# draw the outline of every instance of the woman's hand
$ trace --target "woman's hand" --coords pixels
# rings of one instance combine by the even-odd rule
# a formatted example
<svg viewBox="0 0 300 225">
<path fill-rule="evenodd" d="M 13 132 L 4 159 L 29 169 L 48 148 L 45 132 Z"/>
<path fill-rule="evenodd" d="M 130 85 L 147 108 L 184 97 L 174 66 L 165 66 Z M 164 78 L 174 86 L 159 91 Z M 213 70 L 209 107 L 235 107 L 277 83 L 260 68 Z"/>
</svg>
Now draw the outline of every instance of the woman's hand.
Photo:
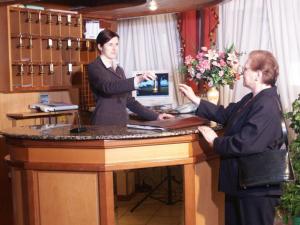
<svg viewBox="0 0 300 225">
<path fill-rule="evenodd" d="M 216 138 L 218 137 L 215 131 L 209 127 L 205 126 L 199 126 L 198 129 L 201 134 L 202 134 L 205 139 L 209 144 L 212 148 L 213 147 L 213 143 L 215 139 Z"/>
<path fill-rule="evenodd" d="M 197 97 L 191 87 L 185 84 L 179 84 L 179 90 L 190 100 L 191 100 L 194 104 L 199 105 L 201 100 L 198 96 Z"/>
<path fill-rule="evenodd" d="M 155 74 L 156 73 L 151 73 L 147 72 L 149 73 L 144 73 L 140 75 L 139 75 L 134 78 L 135 82 L 136 83 L 138 84 L 145 80 L 155 80 L 157 78 Z"/>
<path fill-rule="evenodd" d="M 162 120 L 174 118 L 174 116 L 170 114 L 165 113 L 161 113 L 160 115 L 159 113 L 157 120 Z"/>
</svg>

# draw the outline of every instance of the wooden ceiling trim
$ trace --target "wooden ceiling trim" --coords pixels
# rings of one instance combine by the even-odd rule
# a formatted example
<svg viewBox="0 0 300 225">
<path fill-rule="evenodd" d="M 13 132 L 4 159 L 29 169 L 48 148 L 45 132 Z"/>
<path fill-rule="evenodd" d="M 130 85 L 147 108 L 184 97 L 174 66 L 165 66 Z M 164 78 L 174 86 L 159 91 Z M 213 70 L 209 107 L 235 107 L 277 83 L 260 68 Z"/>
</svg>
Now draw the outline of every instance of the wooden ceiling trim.
<svg viewBox="0 0 300 225">
<path fill-rule="evenodd" d="M 21 1 L 13 0 L 14 1 L 6 0 L 0 0 L 0 5 L 7 1 L 10 1 L 10 4 L 20 3 L 25 4 L 27 3 L 39 5 L 49 8 L 61 8 L 67 10 L 75 10 L 84 15 L 88 17 L 105 19 L 112 20 L 135 17 L 152 15 L 168 13 L 174 13 L 181 12 L 194 9 L 199 9 L 208 6 L 218 4 L 224 0 L 156 0 L 159 8 L 155 11 L 150 11 L 147 4 L 146 0 L 134 0 L 128 1 L 124 0 L 120 0 L 110 1 L 114 4 L 108 4 L 107 0 L 94 0 L 98 5 L 102 1 L 106 1 L 106 4 L 100 6 L 79 8 L 78 7 L 80 0 L 73 4 L 71 0 L 61 1 L 73 5 L 63 5 L 52 3 L 50 2 L 58 0 L 43 0 L 36 2 L 33 2 L 37 0 L 19 0 Z M 145 4 L 141 4 L 142 1 Z M 83 4 L 85 4 L 83 0 Z M 119 3 L 116 2 L 119 1 Z"/>
<path fill-rule="evenodd" d="M 198 9 L 209 6 L 218 4 L 223 0 L 184 0 L 186 1 L 178 0 L 157 0 L 158 4 L 158 9 L 155 11 L 151 11 L 148 9 L 147 4 L 145 4 L 133 7 L 110 10 L 86 10 L 81 13 L 94 17 L 98 17 L 109 19 L 119 19 L 135 17 L 152 15 L 170 13 L 174 13 L 186 11 L 194 9 Z"/>
</svg>

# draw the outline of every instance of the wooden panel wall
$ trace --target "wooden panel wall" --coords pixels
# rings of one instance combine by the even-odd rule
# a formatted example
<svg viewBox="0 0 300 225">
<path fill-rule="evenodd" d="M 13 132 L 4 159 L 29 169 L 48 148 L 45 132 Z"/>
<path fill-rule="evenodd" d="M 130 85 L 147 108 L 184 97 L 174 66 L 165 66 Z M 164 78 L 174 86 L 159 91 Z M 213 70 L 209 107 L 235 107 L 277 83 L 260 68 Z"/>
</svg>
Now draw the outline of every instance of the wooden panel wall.
<svg viewBox="0 0 300 225">
<path fill-rule="evenodd" d="M 28 104 L 37 103 L 39 100 L 39 96 L 41 92 L 26 92 L 24 93 L 0 93 L 0 131 L 6 128 L 9 128 L 13 126 L 17 126 L 39 124 L 41 123 L 41 119 L 28 119 L 16 121 L 6 116 L 7 113 L 14 113 L 29 112 Z M 11 73 L 11 51 L 9 48 L 11 40 L 10 36 L 11 34 L 9 17 L 8 16 L 8 7 L 0 7 L 1 20 L 0 21 L 0 44 L 0 53 L 5 53 L 0 55 L 0 89 L 9 91 L 11 83 L 10 81 L 11 77 L 7 75 Z M 0 137 L 0 210 L 0 225 L 12 225 L 11 187 L 10 180 L 8 177 L 8 170 L 4 163 L 3 159 L 7 152 L 3 137 Z M 50 101 L 56 101 L 77 104 L 79 104 L 79 94 L 77 88 L 74 88 L 68 91 L 42 92 L 44 93 L 48 93 Z M 81 87 L 81 83 L 77 84 L 72 82 L 73 87 Z M 116 22 L 112 25 L 111 29 L 116 29 Z M 88 122 L 90 118 L 86 118 L 84 121 Z"/>
<path fill-rule="evenodd" d="M 0 89 L 3 90 L 8 90 L 11 88 L 10 87 L 6 85 L 9 83 L 9 78 L 8 74 L 10 74 L 10 69 L 9 65 L 11 64 L 10 59 L 10 55 L 11 53 L 9 49 L 10 43 L 10 28 L 8 25 L 8 8 L 6 7 L 0 7 L 0 13 L 1 17 L 0 22 L 0 54 L 0 82 Z"/>
<path fill-rule="evenodd" d="M 33 92 L 31 93 L 0 93 L 0 130 L 11 127 L 13 123 L 12 119 L 7 117 L 6 114 L 11 113 L 30 112 L 29 105 L 33 103 L 39 103 L 39 98 L 40 92 Z M 71 89 L 70 91 L 50 92 L 43 92 L 43 94 L 49 94 L 49 100 L 52 101 L 64 102 L 69 103 L 78 104 L 78 89 Z M 18 122 L 18 125 L 36 124 L 39 123 L 39 119 L 30 119 L 28 120 L 23 120 Z"/>
<path fill-rule="evenodd" d="M 99 202 L 97 198 L 94 197 L 98 195 L 98 180 L 97 173 L 59 172 L 37 172 L 38 179 L 36 180 L 39 191 L 39 193 L 35 195 L 38 197 L 40 222 L 45 225 L 80 225 L 84 224 L 91 225 L 100 225 L 99 210 Z"/>
<path fill-rule="evenodd" d="M 195 188 L 196 210 L 196 224 L 215 225 L 219 224 L 223 224 L 224 218 L 224 207 L 225 197 L 224 193 L 218 192 L 218 179 L 219 163 L 219 159 L 217 158 L 212 160 L 199 163 L 194 167 L 196 172 L 195 177 Z"/>
<path fill-rule="evenodd" d="M 6 116 L 7 113 L 14 113 L 29 112 L 28 104 L 37 103 L 39 100 L 39 96 L 41 92 L 26 92 L 24 93 L 0 93 L 0 131 L 6 128 L 9 128 L 13 126 L 17 126 L 39 124 L 41 123 L 41 119 L 28 119 L 16 121 Z M 0 89 L 8 91 L 11 90 L 11 77 L 7 75 L 11 73 L 11 55 L 12 53 L 10 48 L 11 44 L 11 22 L 15 23 L 8 18 L 9 10 L 5 5 L 0 8 L 1 21 L 0 19 L 0 54 L 0 66 Z M 5 145 L 4 138 L 0 135 L 0 225 L 12 225 L 11 185 L 10 180 L 8 177 L 8 169 L 4 163 L 3 159 L 7 152 Z M 69 91 L 43 92 L 44 93 L 48 93 L 50 101 L 66 102 L 67 103 L 79 104 L 79 94 L 77 88 L 74 88 Z M 110 26 L 109 28 L 116 31 L 117 23 L 115 21 L 104 22 L 105 27 Z M 81 83 L 76 84 L 72 81 L 73 87 L 81 87 Z M 89 114 L 87 114 L 86 118 L 81 121 L 89 122 Z M 58 8 L 57 6 L 53 5 L 53 8 Z"/>
<path fill-rule="evenodd" d="M 11 181 L 9 177 L 8 176 L 9 169 L 8 168 L 4 163 L 3 157 L 9 152 L 4 148 L 1 148 L 0 153 L 0 225 L 11 225 L 13 224 L 12 217 L 12 208 L 11 187 Z M 4 139 L 0 134 L 0 146 L 4 146 Z"/>
<path fill-rule="evenodd" d="M 29 104 L 36 103 L 39 101 L 40 92 L 33 92 L 31 93 L 0 93 L 0 131 L 6 128 L 9 128 L 13 126 L 13 120 L 7 117 L 6 114 L 8 113 L 29 112 L 30 110 L 28 107 Z M 0 135 L 0 199 L 0 225 L 12 225 L 12 211 L 11 182 L 8 176 L 8 169 L 4 162 L 4 157 L 7 153 L 7 149 L 5 147 L 5 143 L 4 138 Z M 78 89 L 71 89 L 70 91 L 48 92 L 42 92 L 49 94 L 49 99 L 52 101 L 57 101 L 69 103 L 78 104 Z M 19 120 L 17 123 L 18 126 L 25 125 L 40 124 L 40 119 L 27 119 L 25 120 Z"/>
</svg>

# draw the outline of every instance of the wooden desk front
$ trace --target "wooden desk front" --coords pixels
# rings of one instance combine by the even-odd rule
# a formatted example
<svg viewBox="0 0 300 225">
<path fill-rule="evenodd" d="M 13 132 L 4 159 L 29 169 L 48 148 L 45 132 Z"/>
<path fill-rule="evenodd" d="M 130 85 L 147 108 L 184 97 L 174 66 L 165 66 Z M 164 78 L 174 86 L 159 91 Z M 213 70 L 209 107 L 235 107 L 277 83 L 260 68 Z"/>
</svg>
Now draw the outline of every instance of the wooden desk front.
<svg viewBox="0 0 300 225">
<path fill-rule="evenodd" d="M 128 169 L 178 165 L 183 165 L 184 189 L 184 225 L 223 225 L 223 219 L 224 195 L 217 192 L 217 186 L 219 159 L 211 153 L 203 139 L 199 140 L 198 135 L 190 134 L 181 136 L 158 138 L 127 140 L 98 140 L 78 141 L 30 140 L 7 137 L 7 142 L 9 149 L 10 157 L 8 161 L 12 169 L 12 178 L 15 225 L 112 225 L 116 224 L 114 212 L 113 176 L 113 171 Z"/>
</svg>

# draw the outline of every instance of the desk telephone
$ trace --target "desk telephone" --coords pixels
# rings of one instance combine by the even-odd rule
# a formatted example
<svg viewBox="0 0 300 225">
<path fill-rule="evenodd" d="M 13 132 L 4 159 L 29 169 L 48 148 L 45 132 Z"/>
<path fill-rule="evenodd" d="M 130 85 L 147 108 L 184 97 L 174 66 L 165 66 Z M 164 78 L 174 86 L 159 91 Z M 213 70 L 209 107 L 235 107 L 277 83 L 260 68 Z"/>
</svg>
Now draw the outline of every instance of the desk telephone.
<svg viewBox="0 0 300 225">
<path fill-rule="evenodd" d="M 175 108 L 173 109 L 179 113 L 194 113 L 196 111 L 197 107 L 198 106 L 191 102 L 189 103 L 188 103 L 178 106 Z"/>
</svg>

